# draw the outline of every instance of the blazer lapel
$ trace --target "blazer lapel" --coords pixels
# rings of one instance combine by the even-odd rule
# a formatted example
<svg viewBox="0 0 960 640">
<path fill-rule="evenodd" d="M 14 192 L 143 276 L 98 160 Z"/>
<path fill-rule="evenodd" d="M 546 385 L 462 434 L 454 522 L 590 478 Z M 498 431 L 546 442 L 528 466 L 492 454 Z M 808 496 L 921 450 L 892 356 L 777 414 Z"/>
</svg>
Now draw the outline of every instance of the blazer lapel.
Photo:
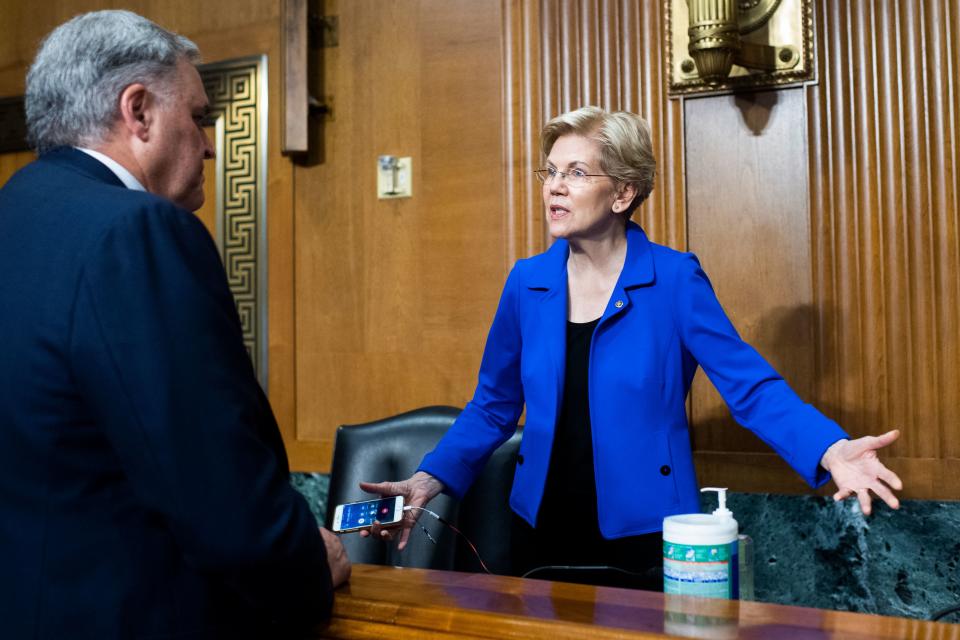
<svg viewBox="0 0 960 640">
<path fill-rule="evenodd" d="M 536 271 L 530 274 L 527 285 L 529 292 L 538 297 L 538 331 L 540 335 L 537 340 L 550 354 L 549 363 L 555 384 L 549 386 L 554 391 L 555 411 L 559 413 L 559 404 L 564 383 L 566 350 L 566 327 L 568 300 L 567 273 L 566 265 L 568 252 L 568 243 L 562 239 L 556 241 L 542 257 L 542 263 Z"/>
<path fill-rule="evenodd" d="M 526 288 L 529 294 L 538 298 L 530 307 L 538 309 L 538 343 L 543 344 L 550 355 L 548 364 L 553 370 L 544 374 L 553 376 L 554 383 L 551 387 L 555 395 L 555 411 L 559 413 L 561 396 L 564 385 L 566 350 L 566 326 L 568 311 L 567 259 L 569 248 L 566 240 L 559 239 L 541 257 L 539 267 L 528 276 Z M 653 259 L 649 241 L 640 226 L 628 221 L 627 230 L 627 253 L 623 269 L 599 324 L 597 331 L 612 318 L 626 311 L 630 306 L 629 290 L 651 284 L 655 278 Z"/>
<path fill-rule="evenodd" d="M 642 229 L 636 224 L 628 221 L 627 228 L 627 252 L 624 265 L 607 306 L 598 325 L 598 329 L 612 318 L 626 311 L 630 305 L 629 290 L 654 283 L 655 273 L 650 243 Z"/>
</svg>

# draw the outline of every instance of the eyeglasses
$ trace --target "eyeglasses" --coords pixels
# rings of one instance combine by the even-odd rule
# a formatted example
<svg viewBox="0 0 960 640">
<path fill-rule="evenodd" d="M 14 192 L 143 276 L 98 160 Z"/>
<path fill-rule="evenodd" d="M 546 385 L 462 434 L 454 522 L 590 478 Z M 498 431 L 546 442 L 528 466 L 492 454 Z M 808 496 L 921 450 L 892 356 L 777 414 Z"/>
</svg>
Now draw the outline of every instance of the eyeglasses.
<svg viewBox="0 0 960 640">
<path fill-rule="evenodd" d="M 589 174 L 578 168 L 574 168 L 567 172 L 560 171 L 554 167 L 535 170 L 534 172 L 542 183 L 546 184 L 550 184 L 558 177 L 564 178 L 568 186 L 575 187 L 582 186 L 590 182 L 589 177 L 613 177 L 606 174 Z"/>
</svg>

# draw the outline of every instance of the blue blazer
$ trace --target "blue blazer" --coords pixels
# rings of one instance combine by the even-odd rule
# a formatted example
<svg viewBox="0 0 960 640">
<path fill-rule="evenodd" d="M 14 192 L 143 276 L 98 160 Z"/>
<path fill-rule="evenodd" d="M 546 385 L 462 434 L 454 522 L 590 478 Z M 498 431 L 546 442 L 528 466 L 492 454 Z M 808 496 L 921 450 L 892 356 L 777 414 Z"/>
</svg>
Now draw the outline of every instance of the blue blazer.
<svg viewBox="0 0 960 640">
<path fill-rule="evenodd" d="M 651 243 L 638 225 L 628 223 L 626 262 L 609 302 L 595 330 L 591 346 L 588 383 L 600 530 L 607 539 L 661 531 L 663 516 L 699 511 L 699 498 L 684 402 L 697 367 L 701 365 L 728 405 L 735 420 L 761 437 L 812 486 L 819 486 L 829 478 L 818 462 L 829 445 L 847 435 L 842 429 L 799 398 L 765 360 L 741 339 L 725 314 L 695 256 Z M 543 494 L 564 381 L 568 287 L 566 267 L 569 243 L 558 239 L 546 253 L 518 261 L 508 277 L 485 347 L 475 396 L 436 448 L 424 458 L 420 468 L 441 480 L 450 494 L 461 497 L 481 470 L 490 454 L 514 432 L 525 403 L 527 412 L 510 502 L 514 511 L 533 526 Z"/>
<path fill-rule="evenodd" d="M 126 189 L 106 166 L 78 150 L 62 149 L 50 152 L 17 173 L 0 191 L 0 486 L 0 635 L 7 638 L 278 637 L 283 626 L 305 626 L 327 615 L 333 602 L 324 546 L 307 504 L 290 485 L 282 439 L 244 347 L 237 311 L 215 246 L 198 218 L 161 197 Z"/>
</svg>

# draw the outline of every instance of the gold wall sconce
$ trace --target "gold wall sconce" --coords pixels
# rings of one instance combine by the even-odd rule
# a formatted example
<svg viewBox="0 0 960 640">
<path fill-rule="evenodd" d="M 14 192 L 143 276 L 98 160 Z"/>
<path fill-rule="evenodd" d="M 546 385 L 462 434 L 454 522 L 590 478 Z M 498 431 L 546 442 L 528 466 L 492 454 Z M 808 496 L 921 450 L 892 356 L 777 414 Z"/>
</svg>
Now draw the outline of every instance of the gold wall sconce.
<svg viewBox="0 0 960 640">
<path fill-rule="evenodd" d="M 746 88 L 753 89 L 814 80 L 812 0 L 664 0 L 670 72 L 669 93 L 673 96 L 692 93 L 724 92 Z"/>
</svg>

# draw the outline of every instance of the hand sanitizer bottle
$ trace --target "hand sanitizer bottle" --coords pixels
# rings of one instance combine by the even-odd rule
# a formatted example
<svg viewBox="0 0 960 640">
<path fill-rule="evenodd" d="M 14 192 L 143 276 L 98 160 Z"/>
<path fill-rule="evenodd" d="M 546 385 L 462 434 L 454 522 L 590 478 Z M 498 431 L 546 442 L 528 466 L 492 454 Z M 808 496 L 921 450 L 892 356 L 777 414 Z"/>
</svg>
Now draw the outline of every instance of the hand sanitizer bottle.
<svg viewBox="0 0 960 640">
<path fill-rule="evenodd" d="M 737 599 L 739 595 L 739 556 L 738 525 L 731 511 L 726 508 L 726 488 L 702 488 L 702 492 L 713 491 L 718 493 L 719 507 L 711 514 L 687 514 L 665 517 L 663 523 L 664 592 L 669 594 L 692 595 L 707 597 Z"/>
</svg>

